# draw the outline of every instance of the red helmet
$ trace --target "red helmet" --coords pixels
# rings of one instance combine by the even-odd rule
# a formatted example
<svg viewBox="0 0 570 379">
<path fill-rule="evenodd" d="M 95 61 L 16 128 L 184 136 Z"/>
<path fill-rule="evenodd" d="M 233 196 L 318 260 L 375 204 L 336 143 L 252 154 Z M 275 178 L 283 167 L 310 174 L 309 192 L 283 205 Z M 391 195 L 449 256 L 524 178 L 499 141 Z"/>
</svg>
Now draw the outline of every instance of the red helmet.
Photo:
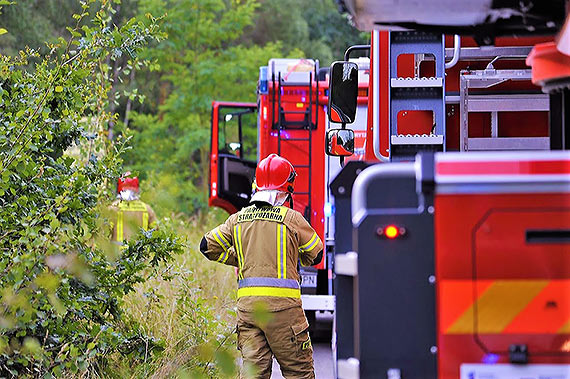
<svg viewBox="0 0 570 379">
<path fill-rule="evenodd" d="M 297 175 L 293 166 L 287 159 L 281 157 L 276 154 L 271 154 L 260 161 L 256 169 L 256 190 L 277 190 L 290 193 L 294 193 L 294 184 L 296 176 Z"/>
<path fill-rule="evenodd" d="M 121 191 L 129 189 L 138 192 L 139 190 L 139 182 L 138 177 L 132 177 L 134 178 L 127 177 L 123 177 L 125 178 L 119 178 L 118 181 L 117 190 L 120 194 Z"/>
</svg>

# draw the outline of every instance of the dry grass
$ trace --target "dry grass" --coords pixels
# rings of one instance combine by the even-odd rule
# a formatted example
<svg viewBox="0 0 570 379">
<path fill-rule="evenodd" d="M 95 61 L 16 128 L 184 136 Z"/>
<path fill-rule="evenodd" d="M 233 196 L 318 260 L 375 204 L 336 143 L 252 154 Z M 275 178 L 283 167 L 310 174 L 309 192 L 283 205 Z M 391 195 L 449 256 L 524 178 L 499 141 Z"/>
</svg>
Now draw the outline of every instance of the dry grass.
<svg viewBox="0 0 570 379">
<path fill-rule="evenodd" d="M 221 341 L 227 354 L 236 355 L 234 331 L 235 325 L 235 299 L 236 277 L 233 268 L 209 261 L 199 252 L 199 242 L 204 233 L 219 224 L 227 215 L 219 211 L 212 211 L 205 216 L 188 219 L 178 216 L 163 221 L 167 227 L 172 227 L 178 234 L 186 239 L 185 253 L 177 258 L 171 267 L 165 268 L 173 278 L 168 281 L 160 277 L 154 278 L 142 285 L 126 299 L 125 313 L 140 324 L 142 331 L 164 343 L 164 349 L 160 355 L 154 358 L 147 354 L 145 360 L 135 365 L 131 362 L 115 362 L 120 377 L 160 377 L 185 376 L 196 377 L 195 373 L 206 373 L 217 372 L 213 360 L 217 355 Z"/>
</svg>

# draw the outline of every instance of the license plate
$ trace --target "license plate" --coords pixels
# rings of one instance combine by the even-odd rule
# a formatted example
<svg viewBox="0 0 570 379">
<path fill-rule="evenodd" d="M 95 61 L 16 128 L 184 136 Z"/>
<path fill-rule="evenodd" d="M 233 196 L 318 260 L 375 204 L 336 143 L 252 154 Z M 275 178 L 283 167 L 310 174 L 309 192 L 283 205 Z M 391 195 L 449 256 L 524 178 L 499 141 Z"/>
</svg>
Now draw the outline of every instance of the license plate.
<svg viewBox="0 0 570 379">
<path fill-rule="evenodd" d="M 317 286 L 317 276 L 315 275 L 308 275 L 302 274 L 301 277 L 302 277 L 302 281 L 301 286 L 304 287 L 313 287 L 313 288 Z"/>
</svg>

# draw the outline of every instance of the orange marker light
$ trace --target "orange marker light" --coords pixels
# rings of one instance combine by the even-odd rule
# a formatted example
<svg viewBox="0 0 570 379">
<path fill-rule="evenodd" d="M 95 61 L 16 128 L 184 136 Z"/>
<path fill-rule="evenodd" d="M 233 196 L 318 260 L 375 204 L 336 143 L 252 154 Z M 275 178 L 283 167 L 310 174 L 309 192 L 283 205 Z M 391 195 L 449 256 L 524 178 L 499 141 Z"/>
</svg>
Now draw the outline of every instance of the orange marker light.
<svg viewBox="0 0 570 379">
<path fill-rule="evenodd" d="M 399 230 L 396 226 L 392 225 L 389 225 L 384 228 L 384 234 L 387 238 L 392 239 L 393 239 L 399 236 Z"/>
</svg>

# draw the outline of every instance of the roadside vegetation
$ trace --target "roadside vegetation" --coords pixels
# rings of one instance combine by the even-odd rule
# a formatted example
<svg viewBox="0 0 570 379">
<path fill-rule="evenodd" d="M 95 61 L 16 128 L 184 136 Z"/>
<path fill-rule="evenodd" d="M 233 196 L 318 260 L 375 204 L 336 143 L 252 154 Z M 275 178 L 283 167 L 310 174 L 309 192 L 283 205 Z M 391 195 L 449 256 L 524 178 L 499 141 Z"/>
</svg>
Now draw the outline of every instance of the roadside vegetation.
<svg viewBox="0 0 570 379">
<path fill-rule="evenodd" d="M 207 209 L 207 190 L 210 110 L 211 100 L 254 101 L 259 67 L 274 57 L 304 57 L 321 59 L 321 67 L 340 57 L 347 45 L 366 41 L 336 9 L 333 0 L 60 0 L 14 1 L 0 0 L 0 219 L 0 377 L 236 377 L 237 353 L 235 346 L 235 274 L 231 268 L 206 261 L 197 249 L 202 234 L 226 219 L 224 211 Z M 109 242 L 110 224 L 107 208 L 113 199 L 117 177 L 128 169 L 142 178 L 142 199 L 153 206 L 160 219 L 158 230 L 141 233 L 122 250 Z"/>
</svg>

